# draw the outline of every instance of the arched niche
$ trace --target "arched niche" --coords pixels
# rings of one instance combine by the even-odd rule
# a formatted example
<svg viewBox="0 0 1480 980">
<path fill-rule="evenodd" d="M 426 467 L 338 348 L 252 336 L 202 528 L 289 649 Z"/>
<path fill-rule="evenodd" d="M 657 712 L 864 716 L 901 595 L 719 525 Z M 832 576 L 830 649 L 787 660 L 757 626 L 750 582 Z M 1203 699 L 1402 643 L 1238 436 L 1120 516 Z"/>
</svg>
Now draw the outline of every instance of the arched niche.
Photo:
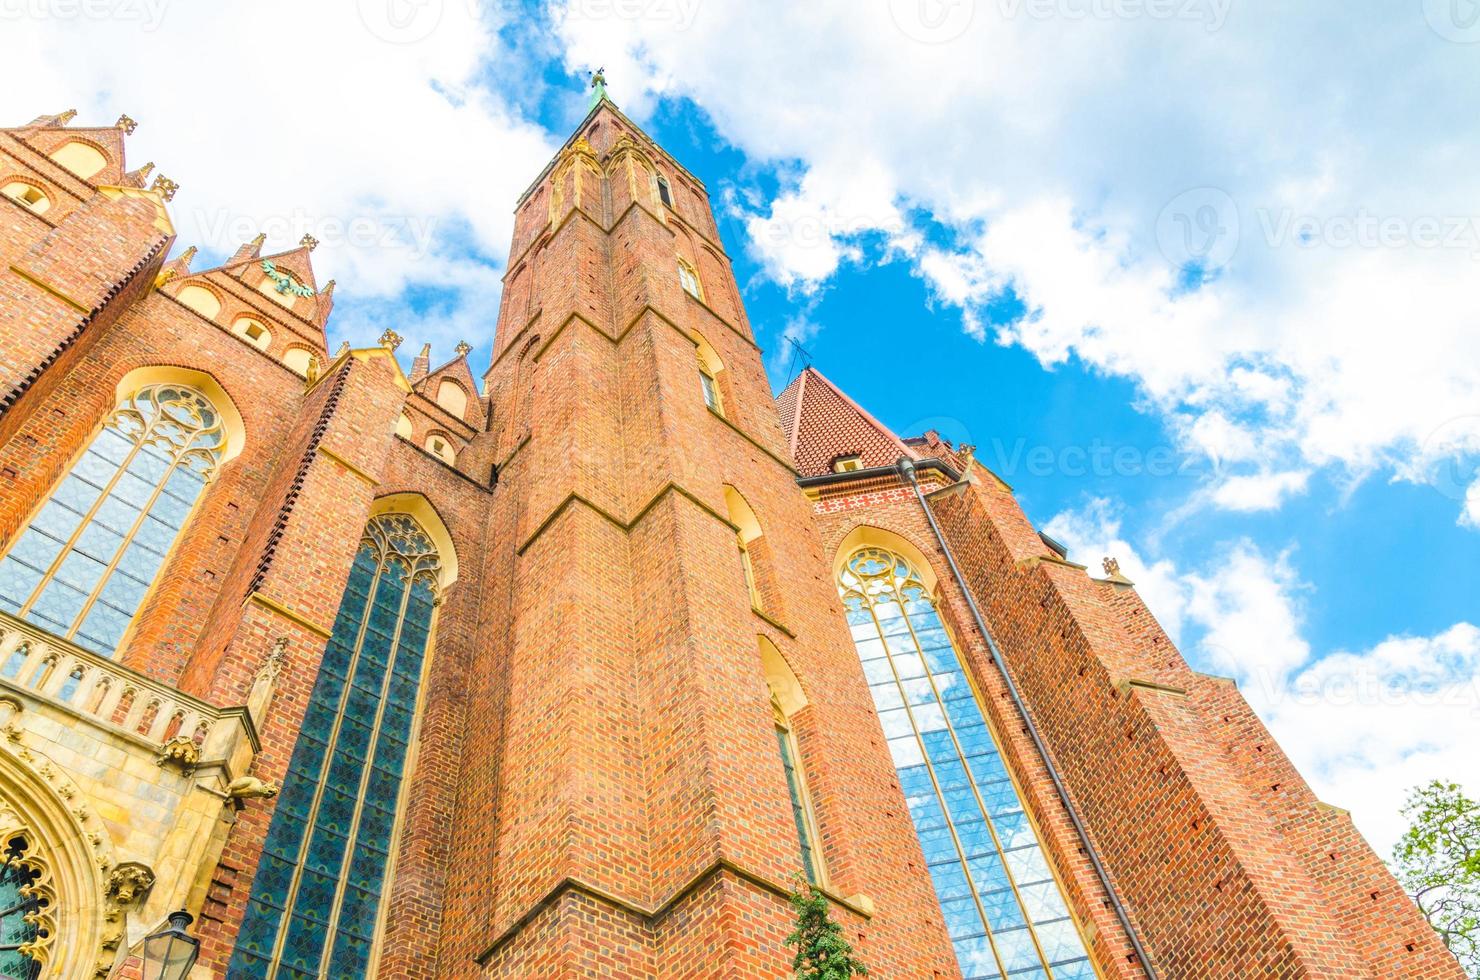
<svg viewBox="0 0 1480 980">
<path fill-rule="evenodd" d="M 757 635 L 761 663 L 768 687 L 780 706 L 783 713 L 789 718 L 807 706 L 809 702 L 797 678 L 782 654 L 772 641 L 762 633 Z"/>
</svg>

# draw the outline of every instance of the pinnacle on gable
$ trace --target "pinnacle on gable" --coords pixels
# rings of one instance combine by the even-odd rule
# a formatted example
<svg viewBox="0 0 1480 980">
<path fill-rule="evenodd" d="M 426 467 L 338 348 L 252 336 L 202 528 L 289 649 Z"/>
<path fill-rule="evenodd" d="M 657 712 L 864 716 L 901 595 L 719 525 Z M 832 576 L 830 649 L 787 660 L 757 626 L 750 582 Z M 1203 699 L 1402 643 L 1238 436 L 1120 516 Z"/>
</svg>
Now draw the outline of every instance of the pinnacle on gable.
<svg viewBox="0 0 1480 980">
<path fill-rule="evenodd" d="M 389 350 L 395 351 L 403 341 L 403 337 L 388 327 L 379 338 L 378 343 Z"/>
<path fill-rule="evenodd" d="M 137 127 L 137 122 L 126 114 L 121 114 L 115 124 L 115 127 L 124 131 L 124 133 L 132 135 Z"/>
<path fill-rule="evenodd" d="M 311 252 L 320 244 L 319 240 L 310 234 L 306 234 L 299 240 L 299 246 L 305 248 Z"/>
<path fill-rule="evenodd" d="M 455 353 L 457 357 L 465 357 L 472 351 L 472 347 L 464 341 L 460 341 L 455 348 Z"/>
<path fill-rule="evenodd" d="M 136 187 L 143 187 L 145 181 L 153 170 L 155 165 L 152 160 L 142 166 L 124 175 L 124 181 L 130 185 Z"/>
<path fill-rule="evenodd" d="M 412 368 L 408 380 L 413 384 L 417 383 L 428 375 L 430 367 L 430 359 L 431 347 L 430 343 L 425 343 L 417 356 L 413 359 Z"/>
<path fill-rule="evenodd" d="M 63 127 L 67 125 L 78 114 L 78 110 L 74 109 L 70 109 L 53 117 L 53 125 Z"/>
</svg>

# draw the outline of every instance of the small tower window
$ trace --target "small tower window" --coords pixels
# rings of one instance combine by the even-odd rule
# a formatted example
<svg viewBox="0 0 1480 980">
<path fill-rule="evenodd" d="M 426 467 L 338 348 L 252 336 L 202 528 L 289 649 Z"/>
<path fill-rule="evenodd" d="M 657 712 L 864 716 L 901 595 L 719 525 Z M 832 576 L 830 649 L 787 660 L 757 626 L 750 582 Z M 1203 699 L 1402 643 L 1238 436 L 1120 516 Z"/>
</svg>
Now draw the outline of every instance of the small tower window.
<svg viewBox="0 0 1480 980">
<path fill-rule="evenodd" d="M 35 186 L 23 181 L 11 181 L 5 185 L 1 193 L 23 205 L 35 213 L 40 214 L 48 210 L 51 202 L 45 193 Z"/>
<path fill-rule="evenodd" d="M 271 342 L 271 332 L 259 321 L 250 317 L 240 317 L 233 326 L 233 332 L 259 349 L 265 350 Z"/>
<path fill-rule="evenodd" d="M 852 455 L 846 455 L 837 457 L 833 462 L 832 466 L 833 472 L 840 473 L 855 472 L 864 468 L 862 459 L 860 455 L 854 454 Z"/>
<path fill-rule="evenodd" d="M 455 453 L 446 439 L 440 435 L 433 434 L 428 437 L 425 446 L 428 451 L 450 465 L 455 463 Z"/>
<path fill-rule="evenodd" d="M 719 391 L 715 378 L 701 365 L 700 371 L 701 385 L 705 403 L 712 411 L 721 412 L 721 404 Z"/>
<path fill-rule="evenodd" d="M 678 261 L 678 273 L 682 287 L 687 293 L 696 299 L 703 300 L 701 285 L 696 270 L 681 257 Z"/>
<path fill-rule="evenodd" d="M 665 177 L 659 175 L 656 179 L 659 197 L 663 205 L 673 208 L 673 200 L 671 190 L 669 183 Z"/>
</svg>

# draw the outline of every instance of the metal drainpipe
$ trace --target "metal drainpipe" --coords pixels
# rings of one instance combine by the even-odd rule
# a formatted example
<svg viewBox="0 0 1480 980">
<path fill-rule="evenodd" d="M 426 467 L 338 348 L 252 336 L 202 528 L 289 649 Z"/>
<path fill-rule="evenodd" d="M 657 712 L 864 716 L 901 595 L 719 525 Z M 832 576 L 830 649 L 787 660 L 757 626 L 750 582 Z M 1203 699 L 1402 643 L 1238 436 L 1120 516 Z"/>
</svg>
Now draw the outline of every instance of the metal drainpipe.
<svg viewBox="0 0 1480 980">
<path fill-rule="evenodd" d="M 916 497 L 945 556 L 949 567 L 964 596 L 975 624 L 988 645 L 990 657 L 1002 673 L 1010 698 L 1024 721 L 1026 728 L 1099 879 L 1103 886 L 1148 980 L 1157 980 L 1157 976 L 1125 909 L 1049 754 L 1036 725 L 1028 711 L 1004 659 L 984 620 L 967 583 L 916 479 L 914 462 L 907 457 L 900 457 L 896 469 L 915 492 Z"/>
</svg>

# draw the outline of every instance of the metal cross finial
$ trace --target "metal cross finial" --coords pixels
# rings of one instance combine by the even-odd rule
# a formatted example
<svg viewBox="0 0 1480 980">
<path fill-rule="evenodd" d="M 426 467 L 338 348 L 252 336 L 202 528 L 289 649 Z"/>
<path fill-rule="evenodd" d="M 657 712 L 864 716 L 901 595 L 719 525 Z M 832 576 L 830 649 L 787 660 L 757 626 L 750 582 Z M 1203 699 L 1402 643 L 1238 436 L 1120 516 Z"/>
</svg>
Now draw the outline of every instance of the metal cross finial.
<svg viewBox="0 0 1480 980">
<path fill-rule="evenodd" d="M 400 335 L 391 329 L 387 328 L 379 338 L 379 344 L 393 351 L 398 348 L 403 339 Z"/>
<path fill-rule="evenodd" d="M 159 192 L 165 201 L 172 201 L 175 194 L 179 188 L 179 184 L 161 174 L 155 177 L 150 189 Z"/>
<path fill-rule="evenodd" d="M 123 130 L 127 134 L 132 134 L 135 130 L 137 126 L 137 122 L 127 115 L 124 114 L 120 116 L 115 124 L 116 127 Z"/>
<path fill-rule="evenodd" d="M 459 356 L 464 356 L 472 351 L 472 347 L 464 341 L 460 341 L 455 348 L 455 353 Z"/>
<path fill-rule="evenodd" d="M 1120 566 L 1118 560 L 1112 557 L 1105 557 L 1102 562 L 1103 567 L 1106 575 L 1110 577 L 1118 577 L 1121 575 Z"/>
<path fill-rule="evenodd" d="M 302 238 L 299 243 L 301 247 L 306 247 L 309 251 L 313 251 L 320 241 L 310 234 L 305 234 Z"/>
</svg>

